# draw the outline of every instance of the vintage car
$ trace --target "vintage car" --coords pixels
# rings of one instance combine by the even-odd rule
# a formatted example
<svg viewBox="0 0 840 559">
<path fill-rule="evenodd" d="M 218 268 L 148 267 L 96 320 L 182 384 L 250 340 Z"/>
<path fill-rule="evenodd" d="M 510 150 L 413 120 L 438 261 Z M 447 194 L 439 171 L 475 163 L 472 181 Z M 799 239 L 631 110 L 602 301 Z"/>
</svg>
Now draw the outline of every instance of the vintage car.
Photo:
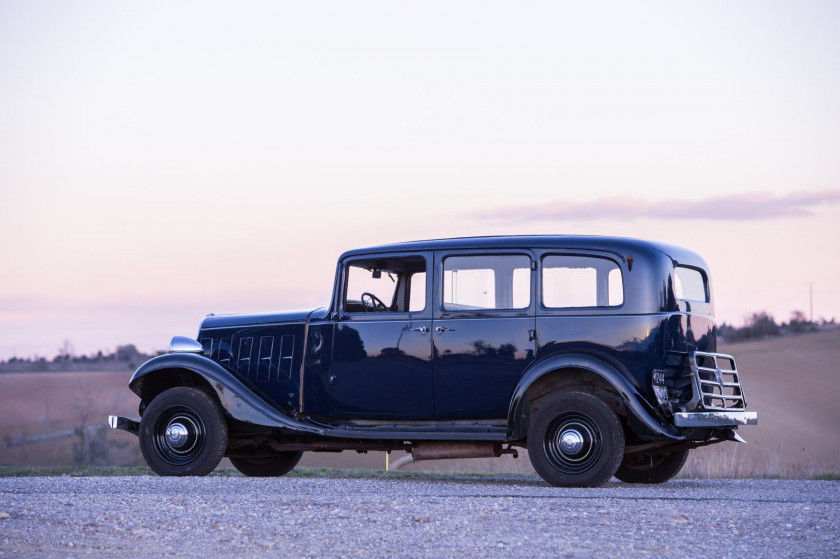
<svg viewBox="0 0 840 559">
<path fill-rule="evenodd" d="M 137 434 L 145 460 L 159 475 L 207 475 L 227 456 L 238 470 L 249 476 L 281 476 L 295 467 L 304 452 L 408 451 L 415 460 L 516 455 L 517 447 L 526 448 L 534 468 L 545 481 L 556 486 L 599 486 L 614 476 L 629 483 L 661 483 L 678 474 L 690 449 L 725 441 L 743 441 L 736 433 L 737 426 L 757 424 L 757 414 L 748 410 L 734 358 L 716 353 L 716 330 L 709 270 L 701 256 L 680 247 L 631 239 L 582 236 L 506 236 L 419 241 L 348 251 L 338 261 L 331 304 L 314 310 L 244 315 L 207 315 L 196 338 L 174 337 L 169 353 L 151 359 L 135 372 L 128 386 L 140 399 L 140 421 L 111 415 L 110 426 Z"/>
</svg>

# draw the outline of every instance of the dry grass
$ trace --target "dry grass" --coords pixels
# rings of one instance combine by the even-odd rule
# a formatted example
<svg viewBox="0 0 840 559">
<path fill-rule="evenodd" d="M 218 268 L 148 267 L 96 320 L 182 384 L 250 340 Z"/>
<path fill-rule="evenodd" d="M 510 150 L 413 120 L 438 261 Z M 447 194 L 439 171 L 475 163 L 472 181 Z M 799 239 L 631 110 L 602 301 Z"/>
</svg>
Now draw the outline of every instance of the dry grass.
<svg viewBox="0 0 840 559">
<path fill-rule="evenodd" d="M 679 476 L 685 478 L 738 478 L 816 479 L 825 476 L 837 475 L 840 471 L 835 464 L 820 465 L 804 452 L 799 456 L 784 454 L 780 448 L 774 453 L 751 452 L 747 446 L 733 443 L 722 443 L 721 445 L 692 451 L 687 462 Z"/>
</svg>

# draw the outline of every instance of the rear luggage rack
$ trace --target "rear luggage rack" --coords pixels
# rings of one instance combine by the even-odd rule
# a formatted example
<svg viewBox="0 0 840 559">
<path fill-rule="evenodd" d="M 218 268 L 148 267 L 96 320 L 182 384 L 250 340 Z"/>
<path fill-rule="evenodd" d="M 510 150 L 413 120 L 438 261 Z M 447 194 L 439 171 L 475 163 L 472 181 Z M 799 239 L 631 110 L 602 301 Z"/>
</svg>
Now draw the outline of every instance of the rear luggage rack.
<svg viewBox="0 0 840 559">
<path fill-rule="evenodd" d="M 714 353 L 694 352 L 690 356 L 690 364 L 694 381 L 695 397 L 699 397 L 700 401 L 697 410 L 724 411 L 737 411 L 746 409 L 746 402 L 738 371 L 733 356 Z"/>
</svg>

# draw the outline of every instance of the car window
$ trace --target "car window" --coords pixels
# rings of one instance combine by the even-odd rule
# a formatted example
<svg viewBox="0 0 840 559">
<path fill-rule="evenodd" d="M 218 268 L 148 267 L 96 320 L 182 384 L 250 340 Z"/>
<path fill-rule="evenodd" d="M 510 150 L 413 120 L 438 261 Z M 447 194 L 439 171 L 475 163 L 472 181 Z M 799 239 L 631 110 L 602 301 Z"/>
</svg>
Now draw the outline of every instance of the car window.
<svg viewBox="0 0 840 559">
<path fill-rule="evenodd" d="M 542 265 L 542 302 L 545 307 L 555 308 L 610 307 L 622 305 L 623 301 L 623 280 L 620 268 L 614 261 L 605 258 L 570 255 L 551 255 L 543 258 Z"/>
<path fill-rule="evenodd" d="M 443 262 L 443 309 L 448 310 L 465 310 L 522 309 L 530 306 L 531 297 L 530 286 L 531 258 L 526 255 L 483 255 L 481 256 L 457 256 L 445 258 Z"/>
<path fill-rule="evenodd" d="M 704 276 L 699 270 L 682 266 L 675 266 L 674 287 L 675 295 L 677 299 L 693 301 L 708 302 L 707 291 Z"/>
<path fill-rule="evenodd" d="M 345 311 L 353 313 L 410 312 L 419 312 L 425 308 L 425 284 L 426 260 L 418 256 L 399 258 L 369 259 L 353 261 L 346 266 L 345 287 L 343 306 Z"/>
<path fill-rule="evenodd" d="M 418 272 L 411 274 L 410 279 L 409 312 L 419 312 L 425 309 L 426 291 L 426 272 Z"/>
</svg>

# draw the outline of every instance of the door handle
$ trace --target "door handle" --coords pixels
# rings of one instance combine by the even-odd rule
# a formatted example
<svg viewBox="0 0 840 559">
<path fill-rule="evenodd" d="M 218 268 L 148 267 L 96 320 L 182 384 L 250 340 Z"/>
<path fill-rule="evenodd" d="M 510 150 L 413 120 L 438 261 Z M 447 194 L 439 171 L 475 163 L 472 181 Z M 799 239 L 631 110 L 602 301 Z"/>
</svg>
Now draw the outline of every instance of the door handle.
<svg viewBox="0 0 840 559">
<path fill-rule="evenodd" d="M 414 328 L 411 330 L 420 332 L 421 334 L 425 334 L 429 332 L 429 328 L 425 325 L 417 328 Z"/>
<path fill-rule="evenodd" d="M 454 329 L 449 328 L 442 326 L 437 326 L 435 329 L 435 330 L 438 334 L 442 334 L 443 332 L 450 331 L 454 331 Z"/>
</svg>

